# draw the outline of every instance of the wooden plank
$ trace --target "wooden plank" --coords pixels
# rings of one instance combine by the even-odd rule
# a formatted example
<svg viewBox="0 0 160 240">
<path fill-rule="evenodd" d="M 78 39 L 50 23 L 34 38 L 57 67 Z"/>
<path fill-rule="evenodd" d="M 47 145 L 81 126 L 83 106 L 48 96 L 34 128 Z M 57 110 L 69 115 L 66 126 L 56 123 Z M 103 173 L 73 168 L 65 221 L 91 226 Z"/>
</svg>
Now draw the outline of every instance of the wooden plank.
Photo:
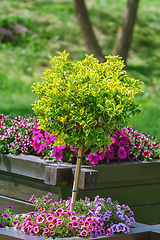
<svg viewBox="0 0 160 240">
<path fill-rule="evenodd" d="M 51 166 L 51 165 L 45 167 L 45 172 L 44 183 L 51 185 L 57 186 L 62 185 L 68 185 L 73 184 L 73 181 L 75 172 L 75 168 L 72 169 L 71 167 L 59 166 Z M 94 170 L 86 168 L 82 168 L 81 171 L 80 176 L 79 183 L 78 187 L 82 189 L 90 189 L 95 188 L 96 184 L 97 174 L 97 170 Z"/>
<path fill-rule="evenodd" d="M 59 166 L 61 167 L 46 166 L 45 169 L 44 183 L 55 186 L 64 185 L 68 185 L 72 184 L 73 180 L 73 177 L 72 168 L 64 167 Z"/>
<path fill-rule="evenodd" d="M 159 224 L 160 222 L 160 204 L 156 204 L 158 205 L 149 205 L 136 207 L 132 207 L 133 213 L 134 211 L 134 216 L 136 221 L 139 222 L 147 224 Z M 160 227 L 159 228 L 160 230 Z"/>
<path fill-rule="evenodd" d="M 141 206 L 151 204 L 159 204 L 160 202 L 160 184 L 151 184 L 149 185 L 130 186 L 124 187 L 107 188 L 101 189 L 85 190 L 85 196 L 87 196 L 91 198 L 92 199 L 94 199 L 95 196 L 98 195 L 101 197 L 106 197 L 104 198 L 110 197 L 114 200 L 118 200 L 120 204 L 127 204 L 130 206 Z"/>
<path fill-rule="evenodd" d="M 33 236 L 26 234 L 20 232 L 14 229 L 5 228 L 1 228 L 0 231 L 0 239 L 3 240 L 22 240 L 20 239 L 25 240 L 44 240 L 44 237 Z"/>
<path fill-rule="evenodd" d="M 3 196 L 0 195 L 0 212 L 4 212 L 7 206 L 13 206 L 12 210 L 10 211 L 14 214 L 18 214 L 25 213 L 32 211 L 35 211 L 35 206 L 33 204 L 18 200 L 10 198 Z"/>
<path fill-rule="evenodd" d="M 0 195 L 1 195 L 24 201 L 28 201 L 32 195 L 35 195 L 37 197 L 41 197 L 45 195 L 49 192 L 53 193 L 52 194 L 52 197 L 54 201 L 58 201 L 59 200 L 61 195 L 59 187 L 50 186 L 43 183 L 43 181 L 35 181 L 35 179 L 27 178 L 21 178 L 17 176 L 19 175 L 14 175 L 12 176 L 0 173 Z"/>
<path fill-rule="evenodd" d="M 0 155 L 0 170 L 3 171 L 11 173 L 14 173 L 19 175 L 23 175 L 29 177 L 38 179 L 43 180 L 44 178 L 45 169 L 45 165 L 47 165 L 47 162 L 45 162 L 41 159 L 38 157 L 33 156 L 29 155 L 25 155 L 21 154 L 17 155 L 7 154 L 9 155 Z"/>
<path fill-rule="evenodd" d="M 97 170 L 93 170 L 85 168 L 81 168 L 80 178 L 79 181 L 78 188 L 83 189 L 95 189 L 97 180 L 97 175 L 98 171 Z M 73 169 L 73 174 L 74 176 L 74 172 L 75 172 Z"/>
<path fill-rule="evenodd" d="M 136 233 L 120 234 L 116 234 L 108 236 L 107 235 L 103 236 L 100 236 L 94 237 L 94 240 L 152 240 L 154 239 L 150 239 L 150 232 L 134 232 Z M 21 240 L 19 239 L 28 240 L 39 240 L 44 239 L 44 238 L 36 236 L 33 236 L 21 233 L 21 232 L 11 229 L 0 229 L 0 239 L 3 240 Z M 69 238 L 59 238 L 59 240 L 73 240 L 77 239 L 78 240 L 83 240 L 87 238 L 77 237 L 71 237 Z"/>
<path fill-rule="evenodd" d="M 112 187 L 125 186 L 141 184 L 158 183 L 160 183 L 160 173 L 159 175 L 160 169 L 160 160 L 153 160 L 155 161 L 145 162 L 135 162 L 111 163 L 107 165 L 100 165 L 91 167 L 92 169 L 97 170 L 98 170 L 97 183 L 97 188 Z"/>
</svg>

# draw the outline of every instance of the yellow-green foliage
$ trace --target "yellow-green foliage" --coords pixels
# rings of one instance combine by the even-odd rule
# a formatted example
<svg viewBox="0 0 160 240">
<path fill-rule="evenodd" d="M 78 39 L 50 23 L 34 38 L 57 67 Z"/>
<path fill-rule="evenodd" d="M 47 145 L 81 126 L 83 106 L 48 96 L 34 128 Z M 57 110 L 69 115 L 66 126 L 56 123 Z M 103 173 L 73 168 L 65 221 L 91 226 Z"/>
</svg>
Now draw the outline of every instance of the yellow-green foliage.
<svg viewBox="0 0 160 240">
<path fill-rule="evenodd" d="M 50 135 L 57 135 L 57 140 L 56 144 L 59 146 L 67 143 L 77 148 L 82 145 L 93 148 L 92 154 L 102 145 L 109 145 L 111 140 L 108 138 L 114 124 L 118 130 L 126 125 L 131 116 L 141 112 L 139 108 L 139 105 L 134 102 L 134 98 L 137 93 L 140 92 L 140 86 L 141 82 L 127 76 L 125 71 L 123 71 L 124 65 L 119 56 L 106 56 L 106 63 L 99 64 L 98 60 L 91 55 L 90 56 L 86 55 L 84 61 L 68 62 L 66 52 L 59 53 L 59 57 L 55 57 L 51 60 L 52 68 L 46 71 L 44 81 L 33 86 L 33 91 L 39 95 L 39 100 L 35 102 L 33 109 L 37 115 L 41 125 L 46 131 L 50 130 Z"/>
</svg>

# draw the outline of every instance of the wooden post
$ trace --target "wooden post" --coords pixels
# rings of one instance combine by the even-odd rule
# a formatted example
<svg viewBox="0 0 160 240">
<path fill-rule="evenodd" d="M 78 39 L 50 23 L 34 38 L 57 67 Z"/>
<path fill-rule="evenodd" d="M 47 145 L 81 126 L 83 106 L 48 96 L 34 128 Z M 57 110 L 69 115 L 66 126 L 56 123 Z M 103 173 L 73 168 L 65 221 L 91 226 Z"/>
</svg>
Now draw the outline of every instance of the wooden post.
<svg viewBox="0 0 160 240">
<path fill-rule="evenodd" d="M 78 186 L 79 178 L 81 170 L 82 155 L 83 147 L 84 146 L 80 147 L 79 146 L 78 153 L 76 167 L 75 175 L 74 176 L 74 180 L 72 192 L 72 196 L 71 200 L 70 211 L 73 211 L 74 210 L 76 198 L 78 190 Z"/>
</svg>

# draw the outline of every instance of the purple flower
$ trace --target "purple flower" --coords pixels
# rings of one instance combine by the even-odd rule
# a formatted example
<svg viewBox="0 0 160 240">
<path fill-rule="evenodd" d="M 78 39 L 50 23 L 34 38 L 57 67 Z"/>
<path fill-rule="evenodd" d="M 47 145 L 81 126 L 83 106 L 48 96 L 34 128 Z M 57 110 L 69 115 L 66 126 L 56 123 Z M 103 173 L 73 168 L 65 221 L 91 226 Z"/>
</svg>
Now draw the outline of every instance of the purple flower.
<svg viewBox="0 0 160 240">
<path fill-rule="evenodd" d="M 0 223 L 0 228 L 3 228 L 5 224 L 5 221 L 4 221 Z"/>
<path fill-rule="evenodd" d="M 125 149 L 122 147 L 121 146 L 118 150 L 118 157 L 121 159 L 125 159 L 127 157 L 127 153 Z"/>
<path fill-rule="evenodd" d="M 125 232 L 125 229 L 126 225 L 122 223 L 119 223 L 117 226 L 118 232 Z"/>
<path fill-rule="evenodd" d="M 87 157 L 90 164 L 98 164 L 99 161 L 98 156 L 96 153 L 94 154 L 89 153 L 88 157 Z"/>
<path fill-rule="evenodd" d="M 111 202 L 111 198 L 109 196 L 106 201 L 109 202 Z"/>
<path fill-rule="evenodd" d="M 119 232 L 119 229 L 117 228 L 117 224 L 113 224 L 110 228 L 112 232 L 112 233 Z"/>
<path fill-rule="evenodd" d="M 128 226 L 125 226 L 125 230 L 124 233 L 129 233 L 130 231 Z"/>
</svg>

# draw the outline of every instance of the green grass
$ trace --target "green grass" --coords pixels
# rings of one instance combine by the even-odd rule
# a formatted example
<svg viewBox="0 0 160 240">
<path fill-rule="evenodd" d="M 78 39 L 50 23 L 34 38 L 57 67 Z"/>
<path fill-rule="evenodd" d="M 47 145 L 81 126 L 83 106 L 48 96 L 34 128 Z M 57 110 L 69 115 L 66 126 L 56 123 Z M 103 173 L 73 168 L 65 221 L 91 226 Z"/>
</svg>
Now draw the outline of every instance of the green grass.
<svg viewBox="0 0 160 240">
<path fill-rule="evenodd" d="M 49 56 L 54 57 L 58 51 L 65 50 L 70 53 L 69 60 L 80 60 L 84 58 L 84 55 L 87 51 L 80 33 L 72 7 L 72 1 L 68 0 L 27 0 L 23 1 L 17 0 L 1 0 L 0 17 L 0 26 L 5 26 L 17 22 L 22 24 L 30 30 L 30 34 L 25 34 L 19 38 L 17 42 L 4 44 L 0 42 L 0 113 L 13 116 L 22 115 L 26 115 L 29 113 L 33 113 L 31 104 L 38 98 L 31 90 L 32 83 L 40 81 L 44 71 L 50 67 Z M 139 4 L 137 20 L 134 31 L 131 48 L 129 52 L 127 72 L 129 76 L 144 81 L 143 87 L 144 93 L 136 97 L 136 101 L 141 104 L 142 114 L 134 117 L 131 122 L 134 128 L 156 136 L 160 142 L 160 72 L 159 67 L 160 57 L 160 53 L 159 49 L 160 45 L 160 20 L 159 16 L 160 8 L 160 4 L 159 0 L 141 0 Z M 115 41 L 116 33 L 122 20 L 126 0 L 116 1 L 118 0 L 86 0 L 87 6 L 94 29 L 96 35 L 104 55 L 111 54 Z"/>
</svg>

